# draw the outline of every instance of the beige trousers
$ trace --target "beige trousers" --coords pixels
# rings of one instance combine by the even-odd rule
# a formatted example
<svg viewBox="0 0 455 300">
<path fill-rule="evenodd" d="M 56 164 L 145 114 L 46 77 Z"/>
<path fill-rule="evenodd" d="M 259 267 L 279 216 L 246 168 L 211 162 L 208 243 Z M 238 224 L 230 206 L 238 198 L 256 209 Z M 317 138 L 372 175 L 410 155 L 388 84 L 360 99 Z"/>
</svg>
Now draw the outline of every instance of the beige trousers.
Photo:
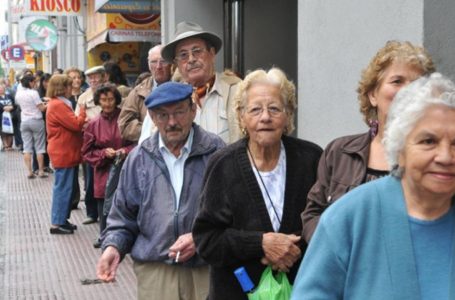
<svg viewBox="0 0 455 300">
<path fill-rule="evenodd" d="M 183 267 L 179 265 L 169 265 L 158 262 L 150 262 L 148 263 L 134 262 L 134 271 L 136 275 L 138 284 L 138 300 L 152 299 L 163 300 L 204 300 L 208 297 L 209 281 L 209 267 L 207 266 L 192 268 Z"/>
</svg>

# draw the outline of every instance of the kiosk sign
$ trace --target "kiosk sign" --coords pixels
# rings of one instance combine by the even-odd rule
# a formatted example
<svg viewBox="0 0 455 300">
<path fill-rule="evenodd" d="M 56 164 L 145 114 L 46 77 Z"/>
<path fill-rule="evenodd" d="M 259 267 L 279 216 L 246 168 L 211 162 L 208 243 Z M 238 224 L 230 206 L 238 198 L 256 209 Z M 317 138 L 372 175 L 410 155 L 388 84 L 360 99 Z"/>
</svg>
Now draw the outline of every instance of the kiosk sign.
<svg viewBox="0 0 455 300">
<path fill-rule="evenodd" d="M 79 15 L 81 16 L 85 15 L 85 1 L 81 0 L 24 0 L 25 11 L 24 15 L 31 16 L 31 15 L 40 16 L 75 16 Z"/>
<path fill-rule="evenodd" d="M 57 33 L 57 29 L 54 24 L 46 20 L 36 20 L 28 25 L 25 36 L 27 42 L 34 50 L 39 51 L 45 51 L 52 50 L 56 46 L 58 38 Z"/>
</svg>

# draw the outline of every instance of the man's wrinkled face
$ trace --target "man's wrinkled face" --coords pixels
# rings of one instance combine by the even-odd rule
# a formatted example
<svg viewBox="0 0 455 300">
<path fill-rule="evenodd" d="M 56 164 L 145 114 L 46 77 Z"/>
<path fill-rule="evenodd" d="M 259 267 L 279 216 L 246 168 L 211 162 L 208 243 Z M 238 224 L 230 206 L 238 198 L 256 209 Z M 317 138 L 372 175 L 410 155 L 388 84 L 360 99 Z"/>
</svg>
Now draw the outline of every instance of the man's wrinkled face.
<svg viewBox="0 0 455 300">
<path fill-rule="evenodd" d="M 180 102 L 160 106 L 149 110 L 153 121 L 157 127 L 165 144 L 168 149 L 182 147 L 185 143 L 192 126 L 192 123 L 196 115 L 196 107 L 190 100 L 178 101 Z"/>
<path fill-rule="evenodd" d="M 177 64 L 179 70 L 184 81 L 194 86 L 198 87 L 207 83 L 214 74 L 215 54 L 215 50 L 213 47 L 209 48 L 204 40 L 200 38 L 188 38 L 178 42 L 175 52 L 175 61 Z"/>
<path fill-rule="evenodd" d="M 89 84 L 91 89 L 94 91 L 102 84 L 105 82 L 105 77 L 103 73 L 96 73 L 88 75 L 87 76 L 87 80 Z"/>
<path fill-rule="evenodd" d="M 157 47 L 152 49 L 149 53 L 148 60 L 149 69 L 155 81 L 159 84 L 170 80 L 171 76 L 171 63 L 164 60 L 161 56 L 161 47 Z"/>
</svg>

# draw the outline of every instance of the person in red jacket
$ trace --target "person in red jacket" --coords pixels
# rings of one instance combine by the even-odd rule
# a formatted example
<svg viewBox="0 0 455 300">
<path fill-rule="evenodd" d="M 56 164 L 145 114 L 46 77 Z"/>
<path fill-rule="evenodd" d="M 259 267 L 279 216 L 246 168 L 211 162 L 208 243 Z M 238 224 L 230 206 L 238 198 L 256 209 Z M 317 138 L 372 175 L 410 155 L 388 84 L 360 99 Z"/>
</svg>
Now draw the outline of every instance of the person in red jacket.
<svg viewBox="0 0 455 300">
<path fill-rule="evenodd" d="M 94 104 L 100 106 L 102 110 L 99 116 L 90 121 L 83 134 L 83 145 L 82 150 L 83 160 L 91 165 L 94 169 L 94 196 L 97 201 L 98 213 L 100 220 L 100 234 L 105 229 L 107 216 L 103 211 L 106 186 L 110 169 L 116 158 L 123 160 L 126 156 L 134 147 L 136 143 L 122 139 L 117 123 L 120 112 L 120 108 L 118 108 L 122 100 L 121 94 L 114 84 L 104 84 L 97 89 L 94 94 Z M 97 249 L 101 246 L 98 237 L 93 245 Z"/>
<path fill-rule="evenodd" d="M 82 134 L 81 131 L 86 119 L 85 107 L 81 106 L 79 115 L 77 117 L 72 109 L 71 102 L 67 99 L 71 96 L 72 84 L 72 79 L 66 75 L 53 75 L 49 82 L 48 88 L 46 96 L 50 98 L 46 115 L 46 127 L 48 135 L 48 153 L 55 171 L 54 175 L 55 177 L 53 189 L 51 215 L 51 223 L 50 234 L 72 234 L 77 227 L 68 221 L 70 213 L 71 197 L 77 167 L 81 161 Z"/>
</svg>

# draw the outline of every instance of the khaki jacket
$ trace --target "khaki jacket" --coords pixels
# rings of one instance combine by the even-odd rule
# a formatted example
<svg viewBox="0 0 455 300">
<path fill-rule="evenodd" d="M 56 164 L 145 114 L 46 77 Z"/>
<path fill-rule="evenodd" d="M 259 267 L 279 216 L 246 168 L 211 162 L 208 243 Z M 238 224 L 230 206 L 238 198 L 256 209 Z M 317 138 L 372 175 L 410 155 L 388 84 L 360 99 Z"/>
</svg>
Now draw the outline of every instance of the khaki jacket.
<svg viewBox="0 0 455 300">
<path fill-rule="evenodd" d="M 88 121 L 92 120 L 99 115 L 101 111 L 101 107 L 97 105 L 95 105 L 94 100 L 94 96 L 93 92 L 91 88 L 88 88 L 84 93 L 80 95 L 77 102 L 78 102 L 75 112 L 76 115 L 79 115 L 79 105 L 85 105 L 86 109 L 86 113 L 88 120 Z"/>
<path fill-rule="evenodd" d="M 198 111 L 195 121 L 198 124 L 207 131 L 217 134 L 219 136 L 228 144 L 232 143 L 238 140 L 242 137 L 240 131 L 234 107 L 235 105 L 235 96 L 240 83 L 241 83 L 241 79 L 229 72 L 224 72 L 222 73 L 217 73 L 213 87 L 206 96 L 201 107 Z"/>
<path fill-rule="evenodd" d="M 236 94 L 240 84 L 243 81 L 235 75 L 230 75 L 226 73 L 222 73 L 219 80 L 224 83 L 221 85 L 222 93 L 226 102 L 228 123 L 229 125 L 229 143 L 233 143 L 243 137 L 240 131 L 240 128 L 238 123 L 236 114 L 234 106 L 235 106 L 235 102 L 234 98 Z"/>
<path fill-rule="evenodd" d="M 118 124 L 120 129 L 120 133 L 123 139 L 135 142 L 139 140 L 140 135 L 143 121 L 147 113 L 147 109 L 144 103 L 144 99 L 151 93 L 153 86 L 153 77 L 150 76 L 132 90 L 126 98 L 123 103 L 120 114 L 118 120 Z"/>
</svg>

